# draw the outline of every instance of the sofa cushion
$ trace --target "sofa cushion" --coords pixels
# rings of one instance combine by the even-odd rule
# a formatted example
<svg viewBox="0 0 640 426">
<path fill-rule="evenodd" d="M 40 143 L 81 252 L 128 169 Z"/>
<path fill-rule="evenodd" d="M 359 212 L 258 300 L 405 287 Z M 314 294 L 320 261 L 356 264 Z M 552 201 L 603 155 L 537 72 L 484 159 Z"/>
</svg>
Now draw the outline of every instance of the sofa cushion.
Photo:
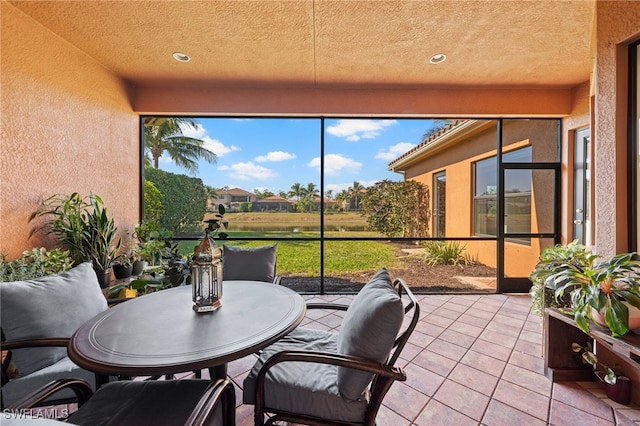
<svg viewBox="0 0 640 426">
<path fill-rule="evenodd" d="M 7 340 L 11 341 L 42 338 L 70 338 L 75 331 L 88 320 L 107 309 L 107 303 L 98 283 L 97 277 L 90 262 L 86 262 L 58 275 L 52 275 L 29 280 L 0 283 L 0 324 Z M 44 367 L 48 366 L 65 357 L 67 352 L 64 346 L 54 348 L 31 348 L 14 350 L 12 359 L 21 377 Z"/>
<path fill-rule="evenodd" d="M 389 355 L 403 322 L 404 312 L 402 301 L 393 286 L 389 275 L 386 269 L 382 269 L 363 287 L 350 305 L 343 319 L 337 342 L 337 351 L 341 354 L 367 358 L 384 363 Z M 338 372 L 338 387 L 342 396 L 351 400 L 359 399 L 373 377 L 373 374 L 344 367 L 339 367 Z"/>
<path fill-rule="evenodd" d="M 362 422 L 368 402 L 364 396 L 360 399 L 351 401 L 342 397 L 338 389 L 336 366 L 316 363 L 298 362 L 283 362 L 271 368 L 265 377 L 265 404 L 269 408 L 343 421 Z M 243 384 L 243 401 L 247 404 L 255 404 L 255 382 L 260 369 L 269 358 L 276 353 L 285 350 L 299 350 L 337 353 L 337 334 L 325 331 L 299 327 L 279 341 L 264 349 Z"/>
<path fill-rule="evenodd" d="M 252 248 L 245 248 L 229 245 L 223 245 L 223 280 L 249 280 L 269 282 L 273 282 L 275 277 L 276 259 L 276 244 Z"/>
<path fill-rule="evenodd" d="M 92 389 L 95 389 L 95 374 L 86 370 L 82 369 L 65 356 L 55 363 L 25 376 L 14 379 L 3 385 L 0 390 L 2 395 L 2 400 L 5 406 L 13 404 L 17 402 L 33 391 L 42 387 L 54 380 L 69 378 L 83 379 L 89 383 Z M 65 389 L 54 395 L 51 399 L 62 399 L 71 398 L 75 395 L 71 390 Z"/>
</svg>

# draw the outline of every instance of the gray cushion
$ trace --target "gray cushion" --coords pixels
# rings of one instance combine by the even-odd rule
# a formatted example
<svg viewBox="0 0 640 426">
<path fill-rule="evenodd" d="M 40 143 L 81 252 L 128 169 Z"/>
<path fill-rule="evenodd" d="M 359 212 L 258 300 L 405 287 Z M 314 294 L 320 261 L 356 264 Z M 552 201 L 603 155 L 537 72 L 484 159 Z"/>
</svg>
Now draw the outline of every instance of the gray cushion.
<svg viewBox="0 0 640 426">
<path fill-rule="evenodd" d="M 95 374 L 86 370 L 80 368 L 67 357 L 65 355 L 62 359 L 51 365 L 36 371 L 28 375 L 14 379 L 3 385 L 1 389 L 3 403 L 7 406 L 13 404 L 35 390 L 40 388 L 54 380 L 66 378 L 78 378 L 87 381 L 95 390 Z M 53 399 L 61 399 L 70 398 L 74 396 L 71 390 L 66 389 L 54 395 Z"/>
<path fill-rule="evenodd" d="M 164 380 L 158 381 L 120 381 L 107 384 L 101 387 L 80 410 L 70 416 L 69 423 L 78 425 L 103 426 L 138 425 L 171 426 L 184 424 L 196 407 L 204 393 L 211 384 L 209 380 Z M 223 425 L 222 412 L 219 408 L 222 404 L 217 404 L 213 421 L 206 424 Z"/>
<path fill-rule="evenodd" d="M 387 359 L 402 325 L 404 314 L 403 304 L 393 285 L 386 269 L 382 269 L 363 287 L 350 305 L 343 319 L 337 342 L 337 351 L 341 354 L 362 357 L 385 363 Z M 351 400 L 359 399 L 362 393 L 373 378 L 373 374 L 344 367 L 339 367 L 338 372 L 338 387 L 342 396 Z"/>
<path fill-rule="evenodd" d="M 0 323 L 7 340 L 12 341 L 27 339 L 60 337 L 69 338 L 85 322 L 108 308 L 106 300 L 101 291 L 92 263 L 87 262 L 60 274 L 22 281 L 0 283 Z M 13 351 L 13 360 L 21 377 L 52 364 L 66 356 L 66 348 L 35 348 L 21 349 Z"/>
<path fill-rule="evenodd" d="M 273 282 L 275 277 L 276 259 L 276 244 L 252 248 L 245 248 L 228 245 L 223 245 L 223 280 L 249 280 L 269 282 Z"/>
<path fill-rule="evenodd" d="M 362 422 L 368 401 L 363 397 L 357 400 L 347 400 L 341 396 L 337 385 L 337 366 L 302 362 L 285 362 L 271 368 L 266 376 L 265 387 L 265 403 L 269 408 L 307 414 L 328 419 L 355 422 Z M 325 331 L 299 327 L 288 335 L 265 349 L 244 381 L 243 388 L 243 401 L 247 404 L 255 404 L 255 380 L 262 365 L 274 354 L 283 350 L 300 350 L 336 353 L 337 347 L 337 334 Z"/>
</svg>

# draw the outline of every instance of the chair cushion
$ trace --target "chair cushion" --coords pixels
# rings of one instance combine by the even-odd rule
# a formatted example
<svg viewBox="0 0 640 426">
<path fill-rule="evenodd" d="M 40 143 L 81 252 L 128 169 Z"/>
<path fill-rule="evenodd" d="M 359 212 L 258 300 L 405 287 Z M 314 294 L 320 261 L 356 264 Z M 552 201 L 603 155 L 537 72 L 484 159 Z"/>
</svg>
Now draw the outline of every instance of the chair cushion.
<svg viewBox="0 0 640 426">
<path fill-rule="evenodd" d="M 351 303 L 343 319 L 337 342 L 337 350 L 339 354 L 363 357 L 384 363 L 389 355 L 403 322 L 404 312 L 402 301 L 393 286 L 389 275 L 386 269 L 382 269 L 365 285 Z M 373 377 L 373 374 L 344 367 L 339 367 L 338 372 L 338 387 L 342 396 L 351 400 L 359 399 Z"/>
<path fill-rule="evenodd" d="M 337 366 L 302 362 L 285 362 L 271 368 L 265 379 L 265 405 L 270 408 L 315 416 L 327 419 L 356 422 L 363 422 L 367 401 L 364 397 L 358 400 L 350 401 L 343 398 L 338 390 Z M 288 335 L 264 350 L 244 381 L 243 388 L 243 401 L 247 404 L 255 404 L 255 382 L 262 365 L 274 354 L 283 350 L 303 350 L 335 353 L 337 348 L 337 334 L 325 331 L 299 327 Z"/>
<path fill-rule="evenodd" d="M 143 425 L 165 426 L 183 425 L 196 407 L 200 399 L 206 390 L 212 383 L 207 380 L 165 380 L 157 381 L 124 381 L 112 382 L 101 387 L 80 410 L 70 416 L 68 422 L 77 425 L 98 426 Z M 223 425 L 221 419 L 213 424 Z M 216 416 L 223 415 L 220 411 Z"/>
<path fill-rule="evenodd" d="M 273 282 L 275 277 L 276 259 L 276 244 L 252 248 L 244 248 L 236 246 L 226 245 L 223 246 L 223 280 L 249 280 L 269 282 Z"/>
<path fill-rule="evenodd" d="M 95 374 L 86 370 L 81 369 L 66 356 L 52 365 L 51 365 L 25 376 L 14 379 L 3 385 L 0 391 L 2 395 L 2 401 L 6 407 L 13 404 L 35 390 L 40 388 L 54 380 L 65 378 L 78 378 L 87 381 L 95 390 Z M 55 394 L 51 399 L 61 399 L 72 398 L 74 395 L 71 390 L 66 389 Z"/>
<path fill-rule="evenodd" d="M 0 324 L 7 340 L 12 341 L 28 339 L 60 337 L 69 338 L 80 326 L 93 317 L 107 309 L 107 303 L 98 283 L 97 276 L 90 263 L 86 262 L 58 275 L 52 275 L 29 280 L 0 283 Z M 66 347 L 57 348 L 32 348 L 13 350 L 13 360 L 21 377 L 52 364 L 66 356 Z"/>
</svg>

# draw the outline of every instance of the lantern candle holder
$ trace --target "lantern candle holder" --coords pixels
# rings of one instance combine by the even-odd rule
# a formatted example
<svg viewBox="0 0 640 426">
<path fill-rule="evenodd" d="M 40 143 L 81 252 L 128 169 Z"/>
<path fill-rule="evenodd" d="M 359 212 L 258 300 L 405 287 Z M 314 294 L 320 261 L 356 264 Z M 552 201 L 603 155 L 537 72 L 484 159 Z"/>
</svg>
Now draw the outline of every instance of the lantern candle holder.
<svg viewBox="0 0 640 426">
<path fill-rule="evenodd" d="M 221 307 L 222 289 L 223 282 L 222 261 L 222 253 L 220 249 L 211 238 L 209 229 L 205 229 L 205 236 L 195 249 L 191 264 L 192 295 L 194 304 L 193 308 L 196 313 L 212 312 Z"/>
</svg>

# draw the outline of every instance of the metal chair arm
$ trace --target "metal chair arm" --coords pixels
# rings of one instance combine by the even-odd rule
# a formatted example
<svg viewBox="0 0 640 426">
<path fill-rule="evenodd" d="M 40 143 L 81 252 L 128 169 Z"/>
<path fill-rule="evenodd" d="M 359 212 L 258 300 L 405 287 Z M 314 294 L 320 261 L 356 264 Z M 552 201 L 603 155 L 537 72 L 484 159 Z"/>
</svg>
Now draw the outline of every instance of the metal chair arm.
<svg viewBox="0 0 640 426">
<path fill-rule="evenodd" d="M 233 383 L 229 380 L 218 379 L 217 381 L 211 384 L 205 393 L 200 399 L 195 409 L 185 423 L 185 426 L 196 426 L 209 424 L 215 414 L 215 408 L 220 401 L 222 403 L 223 419 L 227 419 L 225 424 L 235 425 L 235 404 L 236 397 Z"/>
<path fill-rule="evenodd" d="M 31 393 L 15 403 L 7 407 L 8 410 L 13 410 L 34 408 L 45 400 L 63 389 L 69 389 L 74 392 L 77 402 L 79 408 L 94 394 L 90 386 L 86 381 L 79 379 L 58 379 Z"/>
<path fill-rule="evenodd" d="M 71 339 L 67 338 L 39 338 L 37 339 L 30 339 L 11 341 L 4 341 L 0 343 L 1 349 L 4 350 L 9 350 L 25 348 L 34 347 L 40 347 L 55 346 L 66 347 Z"/>
</svg>

